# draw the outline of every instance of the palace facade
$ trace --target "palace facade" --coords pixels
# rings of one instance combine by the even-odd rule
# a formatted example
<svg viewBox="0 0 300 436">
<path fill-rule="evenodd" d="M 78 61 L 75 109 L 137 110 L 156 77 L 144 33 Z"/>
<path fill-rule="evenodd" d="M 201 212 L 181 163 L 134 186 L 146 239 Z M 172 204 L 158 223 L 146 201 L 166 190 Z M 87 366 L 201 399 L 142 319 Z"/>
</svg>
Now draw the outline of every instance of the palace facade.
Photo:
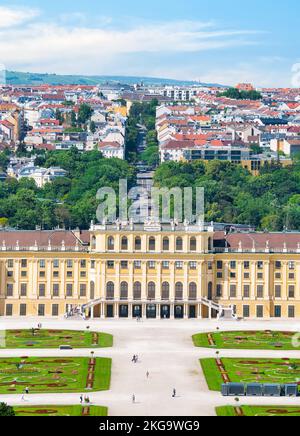
<svg viewBox="0 0 300 436">
<path fill-rule="evenodd" d="M 215 231 L 213 225 L 207 227 L 180 225 L 117 225 L 93 225 L 89 231 L 1 231 L 0 236 L 0 316 L 13 317 L 62 317 L 78 308 L 82 308 L 88 318 L 130 318 L 134 317 L 177 319 L 198 318 L 214 318 L 222 313 L 222 308 L 232 307 L 237 317 L 248 319 L 267 319 L 274 318 L 285 319 L 300 318 L 300 233 L 271 233 L 223 232 Z"/>
</svg>

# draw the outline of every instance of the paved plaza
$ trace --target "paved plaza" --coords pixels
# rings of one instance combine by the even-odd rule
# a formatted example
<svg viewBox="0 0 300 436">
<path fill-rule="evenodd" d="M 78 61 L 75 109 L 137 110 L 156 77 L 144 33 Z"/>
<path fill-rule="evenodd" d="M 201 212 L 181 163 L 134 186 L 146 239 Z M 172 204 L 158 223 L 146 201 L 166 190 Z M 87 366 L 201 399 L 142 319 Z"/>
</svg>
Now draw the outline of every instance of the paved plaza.
<svg viewBox="0 0 300 436">
<path fill-rule="evenodd" d="M 107 332 L 114 336 L 114 348 L 93 350 L 96 357 L 109 357 L 113 359 L 111 388 L 108 392 L 90 393 L 91 404 L 108 407 L 110 416 L 215 416 L 215 407 L 235 404 L 234 399 L 222 397 L 220 393 L 209 391 L 199 363 L 200 358 L 216 357 L 216 350 L 204 349 L 194 347 L 191 336 L 196 333 L 215 331 L 218 326 L 221 330 L 267 330 L 300 331 L 300 322 L 282 321 L 239 322 L 233 321 L 222 322 L 203 320 L 146 320 L 139 322 L 132 320 L 91 321 L 51 320 L 36 318 L 20 320 L 1 318 L 0 329 L 28 329 L 42 322 L 42 328 L 77 330 L 86 330 L 86 326 L 90 326 L 91 331 Z M 0 395 L 0 400 L 13 405 L 68 405 L 79 404 L 79 394 L 40 394 L 27 396 L 23 403 L 20 395 Z M 77 357 L 90 355 L 90 349 L 81 349 L 68 351 L 36 349 L 22 350 L 0 349 L 0 357 L 38 356 L 47 357 Z M 220 357 L 257 358 L 300 358 L 300 351 L 265 350 L 221 350 Z M 300 398 L 271 398 L 272 405 L 300 405 Z M 240 404 L 270 405 L 270 398 L 241 398 Z M 135 365 L 131 361 L 133 354 L 139 355 L 139 362 Z M 171 398 L 174 387 L 177 391 L 177 398 Z M 136 395 L 136 404 L 132 404 L 132 394 Z M 148 370 L 150 375 L 148 380 L 146 374 Z"/>
</svg>

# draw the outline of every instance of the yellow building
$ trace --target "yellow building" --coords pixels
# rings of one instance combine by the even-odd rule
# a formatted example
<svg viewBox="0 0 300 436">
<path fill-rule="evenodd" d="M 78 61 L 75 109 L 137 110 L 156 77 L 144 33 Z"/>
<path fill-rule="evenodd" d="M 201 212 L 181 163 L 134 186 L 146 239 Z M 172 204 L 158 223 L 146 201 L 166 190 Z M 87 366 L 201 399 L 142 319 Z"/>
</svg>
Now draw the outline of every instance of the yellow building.
<svg viewBox="0 0 300 436">
<path fill-rule="evenodd" d="M 68 313 L 73 314 L 77 308 L 92 318 L 129 318 L 133 317 L 156 318 L 210 318 L 224 314 L 224 309 L 233 307 L 237 317 L 256 319 L 282 318 L 300 318 L 300 234 L 280 233 L 232 233 L 216 232 L 213 227 L 190 227 L 183 225 L 116 225 L 92 226 L 90 231 L 81 232 L 61 231 L 1 231 L 0 239 L 0 316 L 20 316 L 61 317 Z"/>
</svg>

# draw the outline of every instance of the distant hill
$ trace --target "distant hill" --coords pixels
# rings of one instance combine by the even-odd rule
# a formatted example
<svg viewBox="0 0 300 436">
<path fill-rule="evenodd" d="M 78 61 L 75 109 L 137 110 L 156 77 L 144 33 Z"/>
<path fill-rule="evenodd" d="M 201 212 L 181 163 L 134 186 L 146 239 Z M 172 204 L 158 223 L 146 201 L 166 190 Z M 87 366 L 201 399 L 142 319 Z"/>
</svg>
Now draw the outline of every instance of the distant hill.
<svg viewBox="0 0 300 436">
<path fill-rule="evenodd" d="M 195 81 L 185 81 L 170 79 L 135 76 L 95 76 L 73 75 L 41 74 L 37 73 L 6 71 L 6 82 L 10 85 L 40 85 L 44 84 L 57 85 L 70 85 L 74 84 L 87 85 L 95 85 L 108 83 L 110 84 L 115 83 L 131 85 L 133 84 L 142 82 L 147 85 L 173 85 L 177 86 L 208 85 L 213 85 L 215 84 L 201 84 Z M 220 85 L 214 85 L 217 86 L 222 86 Z"/>
</svg>

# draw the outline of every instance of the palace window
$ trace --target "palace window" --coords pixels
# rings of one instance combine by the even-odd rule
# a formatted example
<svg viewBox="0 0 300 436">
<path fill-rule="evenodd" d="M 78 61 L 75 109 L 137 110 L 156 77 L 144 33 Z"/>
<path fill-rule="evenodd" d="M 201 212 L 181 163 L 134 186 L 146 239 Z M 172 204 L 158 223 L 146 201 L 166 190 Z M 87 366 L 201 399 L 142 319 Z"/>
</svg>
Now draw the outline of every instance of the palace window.
<svg viewBox="0 0 300 436">
<path fill-rule="evenodd" d="M 46 264 L 45 259 L 44 261 L 43 259 L 39 261 L 39 264 L 40 268 L 44 269 L 46 266 Z"/>
<path fill-rule="evenodd" d="M 170 261 L 163 261 L 162 264 L 162 269 L 167 270 L 168 270 L 170 265 L 169 262 Z"/>
<path fill-rule="evenodd" d="M 180 237 L 179 236 L 176 240 L 176 251 L 182 251 L 183 249 L 183 239 Z"/>
<path fill-rule="evenodd" d="M 21 262 L 21 268 L 27 268 L 27 263 L 28 265 L 27 260 L 28 259 L 22 259 Z"/>
<path fill-rule="evenodd" d="M 189 284 L 189 300 L 197 300 L 197 284 L 193 282 Z"/>
<path fill-rule="evenodd" d="M 288 294 L 289 298 L 295 298 L 295 286 L 291 285 L 288 287 Z"/>
<path fill-rule="evenodd" d="M 55 259 L 54 261 L 53 259 L 53 268 L 59 268 L 59 260 Z"/>
<path fill-rule="evenodd" d="M 114 269 L 115 263 L 114 265 L 114 261 L 107 261 L 107 268 L 110 269 Z"/>
<path fill-rule="evenodd" d="M 275 298 L 281 298 L 281 294 L 282 290 L 281 285 L 276 285 L 275 288 Z"/>
<path fill-rule="evenodd" d="M 126 282 L 122 282 L 120 286 L 120 299 L 123 300 L 128 300 L 128 283 Z"/>
<path fill-rule="evenodd" d="M 27 285 L 26 283 L 22 283 L 21 286 L 21 288 L 20 293 L 21 297 L 26 297 L 27 295 Z"/>
<path fill-rule="evenodd" d="M 7 260 L 7 267 L 9 268 L 13 268 L 14 266 L 14 261 L 12 259 L 8 259 L 10 260 Z"/>
<path fill-rule="evenodd" d="M 67 260 L 67 268 L 71 268 L 69 269 L 73 268 L 73 261 L 71 260 Z"/>
<path fill-rule="evenodd" d="M 70 283 L 66 285 L 66 296 L 68 297 L 72 297 L 73 295 L 73 284 Z"/>
<path fill-rule="evenodd" d="M 26 316 L 27 312 L 27 305 L 25 304 L 20 304 L 20 316 Z"/>
<path fill-rule="evenodd" d="M 217 298 L 221 298 L 223 294 L 223 290 L 221 289 L 223 289 L 221 284 L 217 284 L 216 289 L 216 294 Z"/>
<path fill-rule="evenodd" d="M 128 268 L 128 261 L 121 261 L 121 269 L 123 270 L 127 270 Z"/>
<path fill-rule="evenodd" d="M 54 284 L 53 285 L 53 297 L 59 297 L 60 289 L 60 287 L 58 283 Z"/>
<path fill-rule="evenodd" d="M 39 297 L 45 297 L 46 290 L 45 288 L 45 284 L 39 284 Z"/>
<path fill-rule="evenodd" d="M 250 298 L 250 285 L 244 285 L 243 290 L 243 297 L 246 298 Z"/>
<path fill-rule="evenodd" d="M 140 237 L 136 237 L 135 240 L 135 250 L 137 251 L 141 251 L 142 247 L 142 241 Z"/>
<path fill-rule="evenodd" d="M 175 267 L 177 270 L 181 270 L 183 269 L 183 265 L 184 265 L 182 261 L 176 261 L 175 263 Z"/>
<path fill-rule="evenodd" d="M 236 298 L 236 296 L 237 290 L 236 285 L 230 285 L 230 298 Z"/>
<path fill-rule="evenodd" d="M 114 300 L 114 298 L 115 286 L 113 282 L 108 282 L 106 288 L 106 299 L 109 300 Z"/>
<path fill-rule="evenodd" d="M 142 262 L 140 261 L 134 261 L 134 268 L 137 269 L 141 269 L 142 265 Z"/>
<path fill-rule="evenodd" d="M 86 260 L 81 260 L 80 263 L 80 268 L 81 268 L 85 269 L 86 267 Z"/>
<path fill-rule="evenodd" d="M 115 242 L 113 237 L 111 235 L 109 238 L 108 236 L 107 243 L 107 247 L 108 251 L 113 251 L 115 247 Z"/>
<path fill-rule="evenodd" d="M 163 282 L 162 285 L 162 300 L 169 300 L 170 296 L 170 286 L 168 282 Z"/>
<path fill-rule="evenodd" d="M 193 261 L 189 262 L 189 268 L 192 270 L 196 270 L 197 268 L 197 262 Z"/>
<path fill-rule="evenodd" d="M 148 268 L 151 269 L 155 269 L 156 265 L 156 262 L 154 261 L 148 261 Z"/>
<path fill-rule="evenodd" d="M 195 237 L 192 237 L 190 240 L 190 251 L 195 252 L 197 251 L 197 241 Z"/>
<path fill-rule="evenodd" d="M 295 306 L 288 306 L 288 317 L 291 318 L 295 318 Z"/>
<path fill-rule="evenodd" d="M 163 240 L 163 251 L 169 251 L 170 247 L 169 239 L 168 237 L 164 237 Z"/>
<path fill-rule="evenodd" d="M 175 286 L 175 300 L 183 300 L 183 284 L 181 282 L 177 282 Z"/>
<path fill-rule="evenodd" d="M 8 297 L 12 297 L 13 295 L 14 287 L 13 289 L 13 284 L 7 284 L 6 295 Z"/>
<path fill-rule="evenodd" d="M 154 237 L 150 237 L 149 240 L 149 251 L 155 251 L 156 249 L 156 241 Z"/>
<path fill-rule="evenodd" d="M 142 290 L 141 283 L 139 282 L 135 282 L 133 288 L 133 299 L 136 300 L 141 300 L 141 288 Z"/>
<path fill-rule="evenodd" d="M 6 307 L 6 316 L 12 316 L 13 312 L 13 305 L 11 304 L 7 304 Z"/>
<path fill-rule="evenodd" d="M 258 285 L 257 288 L 257 298 L 263 298 L 264 296 L 264 287 L 262 285 Z"/>
<path fill-rule="evenodd" d="M 148 287 L 148 291 L 147 296 L 148 300 L 154 300 L 156 295 L 156 286 L 154 282 L 149 282 Z"/>
<path fill-rule="evenodd" d="M 121 242 L 121 250 L 126 251 L 128 250 L 128 238 L 126 237 L 122 237 Z"/>
<path fill-rule="evenodd" d="M 86 284 L 80 284 L 80 297 L 86 297 Z"/>
</svg>

